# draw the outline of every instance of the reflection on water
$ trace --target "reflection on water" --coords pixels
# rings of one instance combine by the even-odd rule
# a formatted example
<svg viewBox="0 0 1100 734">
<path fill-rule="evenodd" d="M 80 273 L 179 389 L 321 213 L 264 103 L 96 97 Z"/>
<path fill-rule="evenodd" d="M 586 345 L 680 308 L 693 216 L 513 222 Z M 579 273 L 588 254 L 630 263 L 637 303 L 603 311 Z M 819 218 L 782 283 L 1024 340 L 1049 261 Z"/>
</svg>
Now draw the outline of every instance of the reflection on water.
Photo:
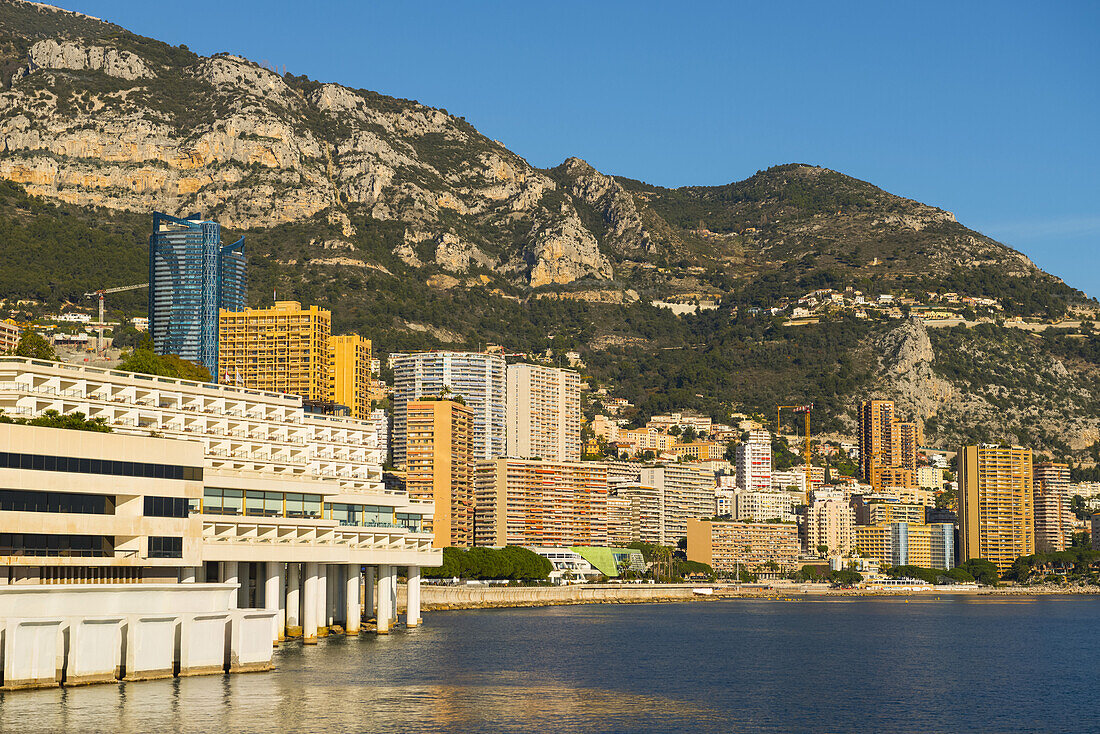
<svg viewBox="0 0 1100 734">
<path fill-rule="evenodd" d="M 909 599 L 834 599 L 799 602 L 729 601 L 661 605 L 589 606 L 428 614 L 425 627 L 384 637 L 330 638 L 315 647 L 288 645 L 276 653 L 274 672 L 12 693 L 0 695 L 0 732 L 135 732 L 403 731 L 492 732 L 774 731 L 959 730 L 1010 731 L 1091 730 L 1085 700 L 1091 700 L 1090 665 L 1066 665 L 1066 660 L 1094 660 L 1098 646 L 1093 631 L 1100 615 L 1100 601 L 1083 598 L 1029 598 L 917 597 Z"/>
</svg>

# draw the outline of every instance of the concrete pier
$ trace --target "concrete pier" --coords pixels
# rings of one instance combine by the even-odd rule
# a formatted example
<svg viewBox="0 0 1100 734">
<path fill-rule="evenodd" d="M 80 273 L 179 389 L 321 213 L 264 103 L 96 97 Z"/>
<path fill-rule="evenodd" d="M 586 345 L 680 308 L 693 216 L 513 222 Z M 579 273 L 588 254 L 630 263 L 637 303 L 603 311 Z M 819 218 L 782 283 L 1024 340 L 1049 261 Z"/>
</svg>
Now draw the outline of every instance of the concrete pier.
<svg viewBox="0 0 1100 734">
<path fill-rule="evenodd" d="M 304 580 L 303 584 L 302 621 L 302 639 L 305 644 L 316 644 L 318 632 L 318 563 L 304 563 L 303 568 Z"/>
<path fill-rule="evenodd" d="M 69 623 L 69 647 L 65 679 L 66 685 L 79 685 L 113 681 L 122 677 L 122 647 L 123 632 L 126 619 L 125 615 L 107 615 L 72 619 Z"/>
<path fill-rule="evenodd" d="M 345 635 L 359 635 L 362 613 L 360 603 L 360 593 L 361 577 L 359 564 L 350 564 L 345 567 L 345 591 L 344 595 L 345 605 Z"/>
<path fill-rule="evenodd" d="M 277 610 L 233 608 L 238 589 L 226 584 L 120 584 L 12 585 L 0 587 L 0 657 L 3 661 L 2 689 L 9 690 L 107 682 L 144 680 L 167 677 L 270 669 L 272 653 L 271 635 Z"/>
<path fill-rule="evenodd" d="M 377 595 L 376 631 L 380 634 L 388 634 L 394 621 L 394 617 L 391 592 L 392 585 L 391 578 L 395 575 L 393 566 L 380 565 L 378 572 L 379 577 Z"/>
</svg>

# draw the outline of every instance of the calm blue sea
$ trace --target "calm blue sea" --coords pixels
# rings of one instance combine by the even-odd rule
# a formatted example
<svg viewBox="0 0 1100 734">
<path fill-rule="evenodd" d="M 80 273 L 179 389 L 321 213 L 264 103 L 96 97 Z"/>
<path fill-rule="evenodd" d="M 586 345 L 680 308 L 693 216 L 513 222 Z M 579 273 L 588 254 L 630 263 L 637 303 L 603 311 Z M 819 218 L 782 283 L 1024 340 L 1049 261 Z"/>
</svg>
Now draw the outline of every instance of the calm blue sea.
<svg viewBox="0 0 1100 734">
<path fill-rule="evenodd" d="M 277 672 L 6 694 L 0 698 L 0 732 L 585 732 L 960 732 L 1079 732 L 1100 730 L 1095 693 L 1100 652 L 1100 597 L 1034 597 L 982 598 L 945 596 L 936 598 L 781 601 L 736 600 L 677 604 L 585 606 L 425 613 L 425 627 L 384 637 L 333 638 L 315 647 L 288 646 L 276 654 Z"/>
</svg>

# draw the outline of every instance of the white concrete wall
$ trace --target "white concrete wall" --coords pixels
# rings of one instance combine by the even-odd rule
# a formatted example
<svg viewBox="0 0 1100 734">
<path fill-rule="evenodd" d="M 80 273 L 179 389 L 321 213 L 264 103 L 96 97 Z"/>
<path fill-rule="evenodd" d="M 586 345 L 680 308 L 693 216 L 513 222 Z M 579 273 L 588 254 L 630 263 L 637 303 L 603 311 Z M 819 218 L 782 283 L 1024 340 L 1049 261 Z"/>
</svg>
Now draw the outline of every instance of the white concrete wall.
<svg viewBox="0 0 1100 734">
<path fill-rule="evenodd" d="M 272 629 L 279 610 L 235 609 L 236 589 L 230 584 L 174 584 L 0 586 L 0 656 L 3 660 L 3 689 L 55 686 L 62 681 L 67 685 L 123 680 L 140 680 L 185 675 L 270 669 L 272 653 Z"/>
</svg>

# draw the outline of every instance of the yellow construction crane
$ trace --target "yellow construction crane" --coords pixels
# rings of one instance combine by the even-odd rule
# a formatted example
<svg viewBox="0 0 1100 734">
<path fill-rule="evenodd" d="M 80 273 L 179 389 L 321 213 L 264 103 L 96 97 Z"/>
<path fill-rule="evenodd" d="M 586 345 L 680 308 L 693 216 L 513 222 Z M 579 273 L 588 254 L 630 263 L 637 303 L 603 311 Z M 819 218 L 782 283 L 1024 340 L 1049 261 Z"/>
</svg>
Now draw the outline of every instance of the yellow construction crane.
<svg viewBox="0 0 1100 734">
<path fill-rule="evenodd" d="M 806 486 L 808 490 L 811 486 L 811 462 L 812 458 L 810 414 L 814 408 L 814 403 L 797 406 L 777 406 L 776 436 L 779 436 L 781 430 L 780 415 L 781 410 L 786 409 L 791 410 L 796 413 L 800 413 L 804 414 L 804 461 L 807 485 Z"/>
<path fill-rule="evenodd" d="M 148 283 L 139 284 L 98 290 L 84 294 L 85 298 L 92 297 L 98 297 L 98 324 L 97 347 L 97 355 L 101 357 L 105 355 L 104 339 L 105 315 L 105 294 L 115 293 L 145 288 L 148 288 Z"/>
</svg>

